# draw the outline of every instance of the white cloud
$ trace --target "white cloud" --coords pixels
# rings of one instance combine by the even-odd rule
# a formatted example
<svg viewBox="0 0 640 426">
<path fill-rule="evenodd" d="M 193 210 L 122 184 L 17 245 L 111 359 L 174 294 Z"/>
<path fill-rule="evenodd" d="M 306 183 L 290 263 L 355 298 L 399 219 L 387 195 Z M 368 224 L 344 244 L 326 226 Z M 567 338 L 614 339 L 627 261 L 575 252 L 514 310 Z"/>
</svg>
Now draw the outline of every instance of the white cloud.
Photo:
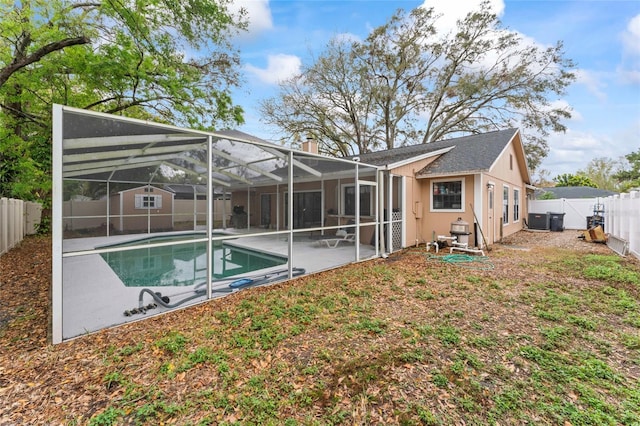
<svg viewBox="0 0 640 426">
<path fill-rule="evenodd" d="M 632 18 L 629 22 L 625 31 L 622 35 L 622 39 L 625 51 L 632 55 L 640 56 L 640 14 Z"/>
<path fill-rule="evenodd" d="M 602 89 L 606 87 L 606 84 L 601 81 L 593 72 L 583 69 L 579 69 L 575 71 L 576 79 L 576 84 L 581 84 L 585 86 L 589 92 L 596 96 L 599 100 L 604 101 L 606 100 L 607 96 L 605 92 Z"/>
<path fill-rule="evenodd" d="M 246 13 L 246 18 L 249 22 L 248 31 L 244 36 L 254 37 L 265 31 L 271 30 L 273 27 L 273 23 L 271 11 L 269 5 L 269 0 L 235 0 L 229 4 L 229 11 L 237 15 L 243 9 Z"/>
<path fill-rule="evenodd" d="M 584 120 L 584 118 L 582 114 L 574 109 L 572 105 L 565 99 L 558 99 L 550 102 L 548 110 L 555 109 L 566 109 L 570 110 L 571 114 L 571 118 L 569 120 L 573 122 L 580 122 Z"/>
<path fill-rule="evenodd" d="M 548 170 L 551 177 L 566 173 L 574 174 L 579 170 L 583 170 L 592 159 L 603 157 L 617 159 L 636 149 L 620 141 L 633 141 L 636 137 L 639 126 L 630 126 L 615 134 L 609 134 L 568 129 L 566 133 L 560 133 L 552 134 L 548 140 L 550 151 L 548 157 L 543 161 L 542 168 Z"/>
<path fill-rule="evenodd" d="M 621 81 L 630 84 L 640 84 L 640 14 L 632 18 L 629 22 L 626 29 L 621 36 L 625 55 L 622 60 L 622 64 L 618 66 L 616 70 Z"/>
<path fill-rule="evenodd" d="M 266 69 L 259 68 L 252 65 L 246 65 L 245 69 L 259 78 L 263 82 L 270 84 L 277 84 L 295 75 L 300 73 L 302 62 L 298 56 L 282 54 L 268 55 L 268 63 Z"/>
<path fill-rule="evenodd" d="M 626 69 L 618 66 L 616 70 L 620 79 L 619 81 L 629 84 L 636 85 L 640 84 L 640 68 L 636 69 Z"/>
<path fill-rule="evenodd" d="M 548 157 L 543 161 L 542 168 L 549 170 L 551 178 L 567 172 L 573 174 L 578 170 L 583 169 L 588 163 L 592 159 L 598 156 L 598 149 L 602 144 L 600 140 L 592 134 L 568 130 L 565 134 L 558 133 L 552 134 L 548 140 L 550 148 Z"/>
<path fill-rule="evenodd" d="M 361 42 L 362 38 L 352 33 L 346 32 L 348 33 L 342 33 L 338 34 L 333 38 L 337 41 L 352 42 Z"/>
<path fill-rule="evenodd" d="M 454 1 L 448 0 L 425 0 L 421 6 L 427 8 L 433 7 L 435 13 L 443 15 L 438 20 L 437 25 L 438 33 L 445 33 L 454 29 L 456 25 L 456 21 L 465 17 L 471 11 L 479 10 L 483 0 L 458 0 Z M 495 14 L 501 17 L 504 12 L 505 7 L 504 0 L 490 0 L 490 6 Z"/>
</svg>

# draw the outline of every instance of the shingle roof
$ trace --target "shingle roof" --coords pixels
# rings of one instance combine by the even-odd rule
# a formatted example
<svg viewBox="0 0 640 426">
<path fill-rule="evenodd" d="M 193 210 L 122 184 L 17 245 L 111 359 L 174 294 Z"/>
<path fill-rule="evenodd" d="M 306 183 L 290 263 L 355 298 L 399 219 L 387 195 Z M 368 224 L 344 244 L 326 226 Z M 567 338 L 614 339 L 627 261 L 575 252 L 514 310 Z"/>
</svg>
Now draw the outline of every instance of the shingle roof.
<svg viewBox="0 0 640 426">
<path fill-rule="evenodd" d="M 569 186 L 565 187 L 557 187 L 541 188 L 535 191 L 536 198 L 539 198 L 544 192 L 552 192 L 557 199 L 567 198 L 565 199 L 595 198 L 596 197 L 606 197 L 617 194 L 616 192 L 607 190 L 584 186 Z"/>
<path fill-rule="evenodd" d="M 192 185 L 194 184 L 164 184 L 163 187 L 164 189 L 172 192 L 177 195 L 189 195 L 192 197 L 194 193 L 199 194 L 207 194 L 207 186 L 200 184 Z"/>
<path fill-rule="evenodd" d="M 389 150 L 369 153 L 359 155 L 361 162 L 379 166 L 388 165 L 404 161 L 425 154 L 446 148 L 455 147 L 455 148 L 443 154 L 417 174 L 439 174 L 482 171 L 488 170 L 517 132 L 517 128 L 504 130 L 432 142 L 425 144 L 401 147 Z"/>
</svg>

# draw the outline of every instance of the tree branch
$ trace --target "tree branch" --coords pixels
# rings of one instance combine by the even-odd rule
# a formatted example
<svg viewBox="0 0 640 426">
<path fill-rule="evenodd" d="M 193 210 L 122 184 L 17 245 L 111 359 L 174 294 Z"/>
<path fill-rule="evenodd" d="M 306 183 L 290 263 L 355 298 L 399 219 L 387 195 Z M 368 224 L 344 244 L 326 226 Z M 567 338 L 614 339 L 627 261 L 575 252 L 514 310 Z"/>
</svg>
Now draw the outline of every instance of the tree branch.
<svg viewBox="0 0 640 426">
<path fill-rule="evenodd" d="M 48 54 L 58 51 L 70 46 L 88 44 L 91 40 L 85 36 L 79 36 L 81 37 L 69 38 L 48 44 L 38 49 L 33 53 L 18 59 L 15 57 L 11 64 L 1 69 L 0 70 L 0 87 L 2 87 L 11 76 L 14 73 L 23 68 L 29 65 L 37 62 Z"/>
</svg>

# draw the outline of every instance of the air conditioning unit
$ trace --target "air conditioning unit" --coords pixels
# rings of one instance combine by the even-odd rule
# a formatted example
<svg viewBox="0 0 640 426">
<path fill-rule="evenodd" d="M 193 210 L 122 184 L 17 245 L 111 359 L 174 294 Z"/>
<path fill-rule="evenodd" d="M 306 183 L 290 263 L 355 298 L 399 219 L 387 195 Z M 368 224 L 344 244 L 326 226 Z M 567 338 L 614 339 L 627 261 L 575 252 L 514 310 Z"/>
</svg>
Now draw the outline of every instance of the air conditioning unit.
<svg viewBox="0 0 640 426">
<path fill-rule="evenodd" d="M 550 215 L 547 213 L 529 213 L 528 218 L 528 228 L 538 230 L 550 230 Z"/>
</svg>

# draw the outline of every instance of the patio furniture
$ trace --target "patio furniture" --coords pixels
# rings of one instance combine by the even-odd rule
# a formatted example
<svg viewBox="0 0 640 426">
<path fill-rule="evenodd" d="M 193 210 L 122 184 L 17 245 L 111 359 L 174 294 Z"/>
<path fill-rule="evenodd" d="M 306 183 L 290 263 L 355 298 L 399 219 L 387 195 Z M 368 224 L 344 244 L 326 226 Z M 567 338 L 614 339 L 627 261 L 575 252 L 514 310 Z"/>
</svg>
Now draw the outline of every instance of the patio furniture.
<svg viewBox="0 0 640 426">
<path fill-rule="evenodd" d="M 335 238 L 327 238 L 318 240 L 318 245 L 324 245 L 325 243 L 328 248 L 336 248 L 342 242 L 355 243 L 355 234 L 351 233 L 345 233 L 341 236 L 337 233 Z"/>
</svg>

